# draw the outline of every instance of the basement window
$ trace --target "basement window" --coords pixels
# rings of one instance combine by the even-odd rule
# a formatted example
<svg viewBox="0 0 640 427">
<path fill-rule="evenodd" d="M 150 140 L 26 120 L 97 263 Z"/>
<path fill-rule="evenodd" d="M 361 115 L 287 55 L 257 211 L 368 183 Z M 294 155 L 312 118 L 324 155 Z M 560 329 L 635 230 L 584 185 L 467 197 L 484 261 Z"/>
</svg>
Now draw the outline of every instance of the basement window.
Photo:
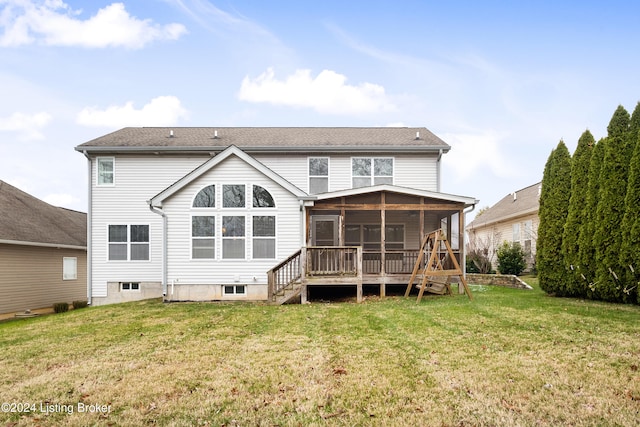
<svg viewBox="0 0 640 427">
<path fill-rule="evenodd" d="M 246 295 L 246 286 L 244 285 L 227 285 L 223 286 L 223 295 Z"/>
<path fill-rule="evenodd" d="M 136 282 L 121 282 L 120 287 L 122 292 L 123 291 L 139 291 L 140 289 L 140 284 Z"/>
</svg>

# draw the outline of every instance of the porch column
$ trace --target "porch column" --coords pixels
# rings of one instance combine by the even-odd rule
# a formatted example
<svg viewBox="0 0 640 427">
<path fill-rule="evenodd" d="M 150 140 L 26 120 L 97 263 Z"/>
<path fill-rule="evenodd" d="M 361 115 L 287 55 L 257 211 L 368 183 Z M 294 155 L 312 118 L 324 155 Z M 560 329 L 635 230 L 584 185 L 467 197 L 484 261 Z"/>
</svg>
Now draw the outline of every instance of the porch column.
<svg viewBox="0 0 640 427">
<path fill-rule="evenodd" d="M 383 297 L 386 295 L 386 193 L 381 191 L 381 206 L 380 204 L 381 214 L 381 254 L 380 261 L 381 259 L 380 280 L 380 296 Z"/>
<path fill-rule="evenodd" d="M 466 280 L 466 244 L 464 236 L 465 236 L 465 217 L 464 208 L 459 210 L 459 245 L 460 261 L 460 265 L 464 280 Z M 458 294 L 464 294 L 465 292 L 464 288 L 459 283 L 458 288 Z"/>
</svg>

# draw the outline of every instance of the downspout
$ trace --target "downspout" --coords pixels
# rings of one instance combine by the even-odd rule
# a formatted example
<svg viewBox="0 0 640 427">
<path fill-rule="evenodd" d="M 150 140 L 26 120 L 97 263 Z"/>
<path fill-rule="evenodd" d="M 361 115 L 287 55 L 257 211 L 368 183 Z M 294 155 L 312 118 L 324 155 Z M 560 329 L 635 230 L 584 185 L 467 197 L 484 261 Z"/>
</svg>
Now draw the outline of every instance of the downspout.
<svg viewBox="0 0 640 427">
<path fill-rule="evenodd" d="M 437 160 L 437 192 L 441 192 L 441 159 L 443 154 L 443 150 L 441 149 L 440 148 Z"/>
<path fill-rule="evenodd" d="M 167 250 L 167 218 L 165 213 L 161 209 L 157 208 L 152 205 L 151 200 L 148 200 L 147 202 L 151 211 L 161 216 L 163 221 L 162 242 L 162 287 L 163 297 L 166 297 L 167 293 L 167 257 L 168 259 Z"/>
<path fill-rule="evenodd" d="M 92 164 L 91 159 L 86 150 L 82 152 L 88 161 L 88 195 L 87 224 L 87 301 L 90 306 L 92 302 Z"/>
</svg>

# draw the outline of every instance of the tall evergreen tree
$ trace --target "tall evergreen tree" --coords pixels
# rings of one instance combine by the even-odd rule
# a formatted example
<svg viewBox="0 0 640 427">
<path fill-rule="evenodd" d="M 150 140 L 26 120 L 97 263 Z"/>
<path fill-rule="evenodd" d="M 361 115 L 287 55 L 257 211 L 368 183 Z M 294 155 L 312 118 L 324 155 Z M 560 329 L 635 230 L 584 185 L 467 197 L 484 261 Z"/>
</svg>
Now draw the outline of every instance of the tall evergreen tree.
<svg viewBox="0 0 640 427">
<path fill-rule="evenodd" d="M 586 130 L 582 135 L 579 140 L 571 162 L 571 192 L 568 213 L 565 224 L 562 245 L 562 250 L 565 261 L 565 267 L 569 273 L 564 283 L 566 287 L 564 293 L 569 296 L 586 296 L 586 288 L 583 283 L 579 253 L 580 244 L 579 240 L 581 227 L 586 221 L 587 212 L 586 205 L 591 154 L 596 141 L 590 131 Z"/>
<path fill-rule="evenodd" d="M 590 298 L 594 298 L 595 284 L 596 280 L 595 276 L 596 272 L 595 254 L 596 252 L 593 239 L 597 222 L 596 211 L 599 202 L 600 178 L 600 174 L 604 157 L 606 143 L 606 139 L 601 139 L 594 147 L 591 155 L 589 168 L 588 185 L 585 202 L 585 220 L 580 226 L 578 243 L 579 245 L 579 264 L 580 294 L 583 294 Z"/>
<path fill-rule="evenodd" d="M 630 117 L 624 107 L 618 106 L 608 126 L 608 133 L 604 159 L 600 175 L 601 184 L 599 201 L 596 212 L 597 222 L 594 237 L 594 243 L 596 251 L 596 275 L 597 285 L 596 290 L 599 298 L 608 301 L 622 301 L 623 292 L 620 277 L 623 272 L 620 263 L 620 250 L 622 239 L 622 222 L 624 214 L 628 172 L 631 154 L 629 150 L 628 138 Z"/>
<path fill-rule="evenodd" d="M 538 232 L 537 249 L 536 255 L 539 281 L 541 288 L 548 293 L 552 293 L 562 296 L 566 295 L 566 288 L 564 284 L 566 277 L 565 265 L 562 255 L 562 239 L 565 222 L 567 216 L 571 187 L 571 157 L 567 148 L 562 139 L 548 158 L 543 176 L 539 212 L 540 223 Z"/>
<path fill-rule="evenodd" d="M 625 210 L 622 225 L 622 239 L 620 251 L 620 264 L 623 269 L 622 277 L 623 291 L 622 297 L 624 302 L 640 303 L 640 293 L 637 289 L 640 285 L 640 101 L 636 107 L 631 117 L 629 131 L 629 143 L 633 150 L 628 175 L 627 191 L 625 201 Z"/>
</svg>

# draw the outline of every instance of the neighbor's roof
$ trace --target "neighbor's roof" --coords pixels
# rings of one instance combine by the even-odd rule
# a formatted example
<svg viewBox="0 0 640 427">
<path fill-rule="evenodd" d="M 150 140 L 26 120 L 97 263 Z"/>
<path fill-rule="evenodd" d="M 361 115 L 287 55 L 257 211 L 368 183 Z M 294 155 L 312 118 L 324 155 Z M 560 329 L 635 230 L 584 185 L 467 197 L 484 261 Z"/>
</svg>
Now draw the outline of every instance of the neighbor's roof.
<svg viewBox="0 0 640 427">
<path fill-rule="evenodd" d="M 97 152 L 132 152 L 149 151 L 154 152 L 167 151 L 176 152 L 199 151 L 221 151 L 232 144 L 247 152 L 299 151 L 333 151 L 348 152 L 373 150 L 380 151 L 421 152 L 428 151 L 437 152 L 441 150 L 446 153 L 451 147 L 426 128 L 388 127 L 366 128 L 346 127 L 143 127 L 127 127 L 79 145 L 74 149 L 78 151 Z"/>
<path fill-rule="evenodd" d="M 473 229 L 504 221 L 520 216 L 537 212 L 539 208 L 539 189 L 541 182 L 530 186 L 509 194 L 494 205 L 475 218 L 471 223 L 467 225 L 466 229 Z"/>
<path fill-rule="evenodd" d="M 86 249 L 87 243 L 87 215 L 83 213 L 59 207 L 55 207 L 16 188 L 5 182 L 0 180 L 0 243 L 21 244 L 41 246 L 80 248 Z"/>
</svg>

